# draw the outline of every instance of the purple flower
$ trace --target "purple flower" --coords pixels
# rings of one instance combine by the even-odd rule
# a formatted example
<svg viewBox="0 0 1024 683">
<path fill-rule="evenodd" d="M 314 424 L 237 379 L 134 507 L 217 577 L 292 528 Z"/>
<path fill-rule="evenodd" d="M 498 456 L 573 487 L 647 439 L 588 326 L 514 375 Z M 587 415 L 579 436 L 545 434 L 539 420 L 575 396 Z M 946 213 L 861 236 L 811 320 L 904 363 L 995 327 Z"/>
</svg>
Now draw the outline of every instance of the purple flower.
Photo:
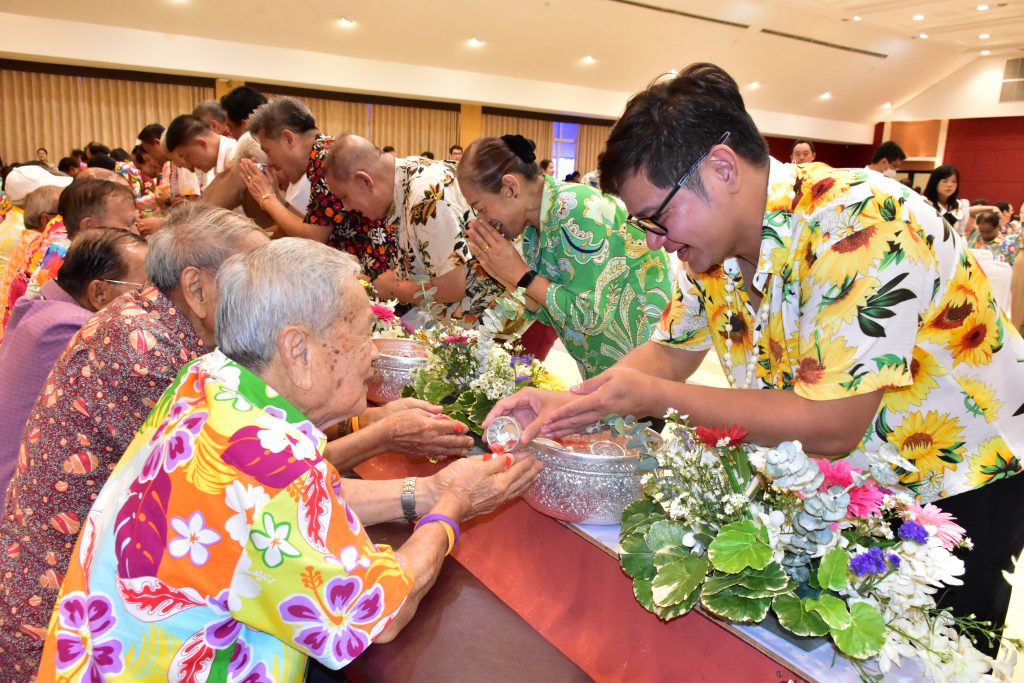
<svg viewBox="0 0 1024 683">
<path fill-rule="evenodd" d="M 111 675 L 121 673 L 124 667 L 122 644 L 116 637 L 107 639 L 102 638 L 115 627 L 116 620 L 110 600 L 103 594 L 86 595 L 79 590 L 65 596 L 61 601 L 58 609 L 59 623 L 59 632 L 57 636 L 57 670 L 64 671 L 78 665 L 85 658 L 86 664 L 80 679 L 90 681 L 100 681 Z"/>
<path fill-rule="evenodd" d="M 515 365 L 518 363 L 529 366 L 535 358 L 534 354 L 526 354 L 522 356 L 512 356 L 510 360 L 510 367 L 515 368 Z"/>
<path fill-rule="evenodd" d="M 228 665 L 228 680 L 239 681 L 243 683 L 273 683 L 273 679 L 269 675 L 266 668 L 266 661 L 254 661 L 251 649 L 243 639 L 238 638 Z"/>
<path fill-rule="evenodd" d="M 888 571 L 889 568 L 886 563 L 886 555 L 881 548 L 874 547 L 864 552 L 859 554 L 850 559 L 849 569 L 857 576 L 862 577 L 868 574 L 882 573 Z M 893 569 L 899 566 L 900 559 L 895 555 L 890 553 L 888 556 L 889 563 Z"/>
<path fill-rule="evenodd" d="M 161 467 L 169 473 L 193 457 L 196 436 L 200 433 L 208 417 L 208 411 L 198 411 L 188 414 L 186 409 L 191 408 L 187 403 L 179 402 L 173 405 L 170 413 L 151 441 L 153 447 L 144 464 L 141 476 L 142 481 L 148 481 L 155 477 L 157 470 Z"/>
<path fill-rule="evenodd" d="M 901 539 L 913 541 L 919 544 L 926 544 L 929 538 L 929 534 L 925 527 L 911 520 L 905 520 L 898 530 L 898 535 Z"/>
<path fill-rule="evenodd" d="M 292 595 L 278 607 L 283 620 L 296 625 L 296 632 L 292 641 L 302 650 L 308 652 L 333 668 L 346 665 L 368 647 L 369 639 L 365 632 L 352 626 L 356 624 L 371 624 L 381 617 L 384 607 L 383 589 L 376 584 L 364 593 L 361 579 L 356 576 L 340 576 L 332 579 L 324 585 L 322 600 L 315 601 L 305 595 Z M 322 610 L 318 603 L 322 603 L 329 613 Z"/>
<path fill-rule="evenodd" d="M 533 378 L 529 375 L 520 375 L 515 378 L 515 381 L 517 384 L 521 382 L 529 381 Z"/>
</svg>

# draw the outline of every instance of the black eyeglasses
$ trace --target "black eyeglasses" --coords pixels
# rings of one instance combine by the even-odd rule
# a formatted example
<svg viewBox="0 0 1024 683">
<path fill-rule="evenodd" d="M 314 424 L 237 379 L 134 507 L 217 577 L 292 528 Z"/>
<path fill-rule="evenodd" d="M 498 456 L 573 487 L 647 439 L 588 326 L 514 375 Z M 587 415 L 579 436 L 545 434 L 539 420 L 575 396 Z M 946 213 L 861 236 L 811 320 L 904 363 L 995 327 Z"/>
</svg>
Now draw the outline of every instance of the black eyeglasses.
<svg viewBox="0 0 1024 683">
<path fill-rule="evenodd" d="M 678 192 L 711 152 L 714 147 L 726 143 L 731 133 L 727 130 L 716 143 L 697 159 L 679 179 L 655 212 L 648 217 L 638 217 L 630 215 L 627 219 L 630 224 L 639 229 L 660 236 L 666 236 L 669 229 L 657 221 L 658 219 Z"/>
</svg>

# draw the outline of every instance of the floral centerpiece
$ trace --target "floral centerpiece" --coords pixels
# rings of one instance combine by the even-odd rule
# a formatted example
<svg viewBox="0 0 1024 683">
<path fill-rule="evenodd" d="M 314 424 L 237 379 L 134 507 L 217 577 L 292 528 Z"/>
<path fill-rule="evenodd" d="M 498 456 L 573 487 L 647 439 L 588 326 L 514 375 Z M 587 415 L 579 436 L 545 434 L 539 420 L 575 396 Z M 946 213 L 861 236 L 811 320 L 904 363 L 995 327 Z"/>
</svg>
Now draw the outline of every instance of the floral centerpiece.
<svg viewBox="0 0 1024 683">
<path fill-rule="evenodd" d="M 521 300 L 512 295 L 499 299 L 494 307 L 484 312 L 477 328 L 467 329 L 451 322 L 415 332 L 414 337 L 428 345 L 431 355 L 426 365 L 415 372 L 412 384 L 405 389 L 404 394 L 443 405 L 445 414 L 466 424 L 477 435 L 482 434 L 482 422 L 496 402 L 523 387 L 530 386 L 554 390 L 566 390 L 566 384 L 545 369 L 538 359 L 523 352 L 516 335 L 508 332 L 510 321 L 514 321 L 521 311 Z"/>
<path fill-rule="evenodd" d="M 397 299 L 385 300 L 380 299 L 374 286 L 367 280 L 360 281 L 369 298 L 371 310 L 375 316 L 371 336 L 377 338 L 405 338 L 410 336 L 413 331 L 407 324 L 402 322 L 397 312 L 398 304 Z"/>
<path fill-rule="evenodd" d="M 667 620 L 683 615 L 699 604 L 709 613 L 734 622 L 759 623 L 772 611 L 782 627 L 797 635 L 828 637 L 866 680 L 878 680 L 905 658 L 918 658 L 935 680 L 978 680 L 987 672 L 1008 676 L 1006 662 L 996 662 L 973 647 L 974 638 L 996 638 L 989 624 L 956 617 L 936 605 L 935 596 L 946 587 L 962 584 L 963 563 L 951 551 L 971 545 L 951 515 L 930 504 L 920 506 L 900 488 L 893 468 L 912 471 L 916 468 L 886 445 L 880 453 L 865 453 L 866 468 L 806 456 L 799 442 L 786 442 L 770 449 L 743 444 L 747 432 L 735 426 L 728 429 L 691 428 L 675 411 L 669 411 L 664 440 L 651 446 L 644 461 L 643 497 L 626 508 L 622 517 L 620 561 L 625 572 L 633 578 L 635 598 L 647 609 Z"/>
</svg>

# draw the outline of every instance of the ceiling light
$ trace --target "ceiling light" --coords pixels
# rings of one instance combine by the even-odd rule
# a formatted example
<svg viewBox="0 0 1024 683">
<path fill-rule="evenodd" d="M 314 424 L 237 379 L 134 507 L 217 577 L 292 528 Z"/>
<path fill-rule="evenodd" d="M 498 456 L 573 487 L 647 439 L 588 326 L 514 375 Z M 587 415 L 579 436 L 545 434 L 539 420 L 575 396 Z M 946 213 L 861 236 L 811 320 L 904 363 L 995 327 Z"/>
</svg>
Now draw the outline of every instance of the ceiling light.
<svg viewBox="0 0 1024 683">
<path fill-rule="evenodd" d="M 912 19 L 915 21 L 923 21 L 925 17 L 921 14 L 916 14 L 918 15 L 913 15 Z"/>
<path fill-rule="evenodd" d="M 830 100 L 832 97 L 832 93 L 827 91 L 820 95 L 820 99 L 823 100 Z"/>
<path fill-rule="evenodd" d="M 988 56 L 992 54 L 993 53 L 989 50 L 986 49 L 982 50 L 978 53 L 982 56 Z"/>
<path fill-rule="evenodd" d="M 761 84 L 757 81 L 753 81 L 755 82 L 750 83 L 749 88 L 753 90 L 758 90 L 761 86 Z"/>
<path fill-rule="evenodd" d="M 989 5 L 985 4 L 979 4 L 976 8 L 977 11 L 986 11 L 989 9 Z"/>
<path fill-rule="evenodd" d="M 337 20 L 337 24 L 341 27 L 346 29 L 350 29 L 355 27 L 356 23 L 355 21 L 344 17 Z"/>
<path fill-rule="evenodd" d="M 888 109 L 892 108 L 892 103 L 890 102 L 885 102 L 882 106 L 883 108 Z"/>
<path fill-rule="evenodd" d="M 990 37 L 990 35 L 986 33 L 978 34 L 978 38 L 982 40 L 988 40 Z"/>
<path fill-rule="evenodd" d="M 595 64 L 597 60 L 592 56 L 588 55 L 582 58 L 582 62 L 586 65 L 591 65 Z"/>
<path fill-rule="evenodd" d="M 859 16 L 856 15 L 852 17 L 853 21 L 859 22 L 863 19 Z"/>
<path fill-rule="evenodd" d="M 484 46 L 485 42 L 475 37 L 473 37 L 466 41 L 467 45 L 472 48 L 480 48 Z"/>
<path fill-rule="evenodd" d="M 927 33 L 921 32 L 918 37 L 921 39 L 926 39 L 929 37 Z"/>
</svg>

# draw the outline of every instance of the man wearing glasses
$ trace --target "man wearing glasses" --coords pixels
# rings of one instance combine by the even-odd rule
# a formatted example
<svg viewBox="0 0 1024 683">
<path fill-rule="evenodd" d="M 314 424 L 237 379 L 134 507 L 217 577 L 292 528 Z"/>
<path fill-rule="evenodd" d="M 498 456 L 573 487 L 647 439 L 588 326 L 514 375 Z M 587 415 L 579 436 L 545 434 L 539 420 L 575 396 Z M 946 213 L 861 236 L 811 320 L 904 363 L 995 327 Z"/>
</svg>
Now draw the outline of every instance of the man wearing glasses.
<svg viewBox="0 0 1024 683">
<path fill-rule="evenodd" d="M 1018 359 L 1024 358 L 1024 341 L 994 302 L 990 285 L 964 244 L 909 188 L 861 169 L 832 169 L 822 164 L 799 166 L 774 161 L 745 107 L 735 81 L 716 65 L 696 63 L 674 78 L 656 83 L 634 97 L 613 129 L 599 165 L 603 189 L 620 195 L 652 248 L 675 252 L 683 263 L 673 298 L 652 338 L 606 371 L 561 395 L 525 390 L 499 403 L 491 415 L 513 413 L 530 424 L 524 436 L 559 436 L 575 432 L 609 413 L 660 416 L 672 407 L 700 426 L 742 425 L 758 445 L 800 439 L 808 453 L 855 459 L 858 449 L 875 451 L 890 442 L 917 470 L 897 470 L 900 480 L 922 503 L 933 501 L 957 515 L 977 548 L 966 558 L 965 588 L 951 592 L 947 602 L 960 616 L 973 612 L 999 626 L 1005 618 L 1010 589 L 999 573 L 1024 544 L 1022 516 L 996 516 L 1001 505 L 1019 510 L 1024 488 L 1019 455 L 1024 451 L 1024 385 Z M 718 357 L 731 387 L 726 389 L 685 384 L 711 348 Z"/>
</svg>

